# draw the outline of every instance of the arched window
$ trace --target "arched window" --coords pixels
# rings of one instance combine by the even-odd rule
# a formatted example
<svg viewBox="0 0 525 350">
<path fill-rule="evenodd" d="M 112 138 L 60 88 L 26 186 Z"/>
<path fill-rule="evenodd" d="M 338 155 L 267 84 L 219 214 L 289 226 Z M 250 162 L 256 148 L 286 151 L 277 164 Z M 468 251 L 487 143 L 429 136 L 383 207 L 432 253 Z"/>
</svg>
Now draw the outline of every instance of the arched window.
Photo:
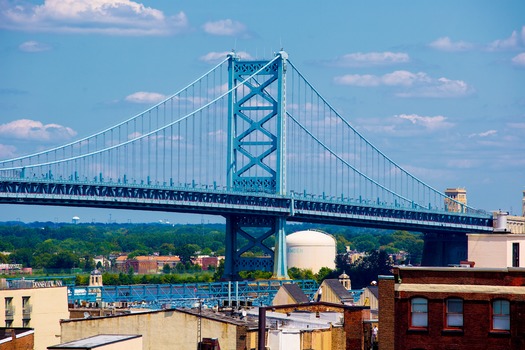
<svg viewBox="0 0 525 350">
<path fill-rule="evenodd" d="M 510 301 L 501 299 L 497 299 L 492 302 L 492 329 L 500 331 L 506 331 L 510 330 Z"/>
<path fill-rule="evenodd" d="M 463 300 L 458 298 L 450 298 L 446 300 L 446 328 L 458 328 L 463 327 Z"/>
<path fill-rule="evenodd" d="M 428 325 L 428 303 L 427 299 L 418 297 L 411 299 L 411 327 L 422 328 L 426 328 Z"/>
</svg>

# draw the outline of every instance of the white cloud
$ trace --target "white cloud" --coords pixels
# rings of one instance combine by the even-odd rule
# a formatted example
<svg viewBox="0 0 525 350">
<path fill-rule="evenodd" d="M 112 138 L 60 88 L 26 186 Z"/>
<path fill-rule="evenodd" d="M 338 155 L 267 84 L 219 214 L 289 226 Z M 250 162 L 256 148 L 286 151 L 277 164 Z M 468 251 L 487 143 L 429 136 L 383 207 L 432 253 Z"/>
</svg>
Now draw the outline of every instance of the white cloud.
<svg viewBox="0 0 525 350">
<path fill-rule="evenodd" d="M 497 130 L 490 130 L 483 132 L 479 133 L 475 133 L 471 134 L 468 136 L 469 138 L 478 137 L 483 138 L 495 135 L 497 134 Z"/>
<path fill-rule="evenodd" d="M 159 93 L 151 92 L 136 92 L 134 93 L 129 95 L 125 97 L 125 100 L 129 102 L 136 103 L 142 103 L 151 104 L 160 102 L 164 100 L 167 96 Z"/>
<path fill-rule="evenodd" d="M 445 117 L 440 115 L 438 116 L 422 116 L 415 114 L 402 114 L 394 116 L 397 118 L 410 121 L 412 125 L 417 125 L 421 126 L 430 131 L 446 129 L 450 128 L 454 126 L 454 124 L 446 121 L 448 119 Z"/>
<path fill-rule="evenodd" d="M 360 52 L 343 55 L 328 63 L 327 64 L 341 67 L 360 67 L 377 66 L 386 65 L 401 64 L 410 62 L 410 58 L 408 54 L 399 52 L 377 52 L 363 53 Z"/>
<path fill-rule="evenodd" d="M 3 138 L 7 138 L 28 140 L 47 141 L 54 141 L 52 142 L 68 140 L 77 135 L 77 132 L 72 129 L 71 128 L 56 124 L 48 124 L 44 125 L 43 122 L 26 119 L 20 119 L 9 123 L 0 125 L 0 136 Z"/>
<path fill-rule="evenodd" d="M 225 59 L 228 55 L 232 53 L 231 51 L 224 51 L 222 52 L 210 52 L 200 57 L 199 60 L 207 63 L 214 64 L 218 63 Z M 252 60 L 253 58 L 249 53 L 242 51 L 238 51 L 240 52 L 235 52 L 235 55 L 245 60 Z"/>
<path fill-rule="evenodd" d="M 525 67 L 525 52 L 523 53 L 521 53 L 516 56 L 512 58 L 512 62 L 514 65 L 521 66 Z"/>
<path fill-rule="evenodd" d="M 452 80 L 445 78 L 441 78 L 431 81 L 428 85 L 416 87 L 411 91 L 397 93 L 396 96 L 401 97 L 417 97 L 440 98 L 446 98 L 463 97 L 472 94 L 474 90 L 466 83 L 460 80 Z"/>
<path fill-rule="evenodd" d="M 515 29 L 509 38 L 498 40 L 493 41 L 492 43 L 488 45 L 488 50 L 491 51 L 497 51 L 512 50 L 516 49 L 520 47 L 519 36 L 518 38 L 518 33 Z M 523 27 L 522 29 L 522 38 L 523 36 Z"/>
<path fill-rule="evenodd" d="M 22 4 L 11 4 L 8 0 L 0 3 L 0 27 L 5 29 L 41 32 L 92 33 L 114 35 L 165 35 L 178 32 L 188 27 L 188 21 L 184 12 L 180 12 L 174 16 L 165 16 L 163 12 L 130 0 L 45 0 L 42 5 Z"/>
<path fill-rule="evenodd" d="M 51 49 L 51 46 L 48 45 L 44 43 L 42 43 L 35 41 L 28 41 L 19 45 L 19 49 L 24 52 L 28 52 L 31 53 L 47 51 Z"/>
<path fill-rule="evenodd" d="M 377 86 L 381 85 L 381 77 L 370 75 L 348 74 L 350 75 L 338 76 L 334 78 L 334 83 L 341 85 L 349 85 L 365 87 Z"/>
<path fill-rule="evenodd" d="M 466 51 L 472 48 L 473 46 L 472 44 L 462 41 L 452 42 L 449 37 L 441 37 L 430 43 L 429 46 L 437 50 L 451 52 L 455 52 Z"/>
<path fill-rule="evenodd" d="M 221 20 L 212 22 L 208 22 L 203 25 L 203 28 L 205 32 L 212 35 L 223 36 L 234 36 L 239 35 L 246 34 L 246 27 L 243 23 L 229 19 L 224 19 L 226 20 Z"/>
<path fill-rule="evenodd" d="M 380 76 L 372 75 L 356 75 L 358 74 L 339 76 L 334 78 L 334 83 L 342 85 L 348 85 L 364 87 L 387 86 L 400 87 L 406 90 L 394 94 L 399 97 L 430 97 L 434 98 L 455 97 L 459 97 L 469 95 L 474 90 L 468 84 L 460 80 L 451 80 L 447 78 L 441 78 L 435 79 L 422 72 L 414 73 L 407 71 L 397 71 Z"/>
<path fill-rule="evenodd" d="M 431 80 L 426 74 L 421 72 L 417 73 L 413 73 L 406 71 L 397 71 L 383 75 L 381 79 L 384 85 L 395 86 L 411 86 L 418 83 L 429 83 Z"/>
<path fill-rule="evenodd" d="M 525 129 L 525 122 L 521 122 L 523 123 L 509 123 L 508 126 L 512 129 L 516 130 L 517 129 Z"/>
<path fill-rule="evenodd" d="M 12 158 L 16 156 L 16 147 L 15 147 L 11 145 L 6 145 L 0 144 L 0 159 L 7 159 Z"/>
</svg>

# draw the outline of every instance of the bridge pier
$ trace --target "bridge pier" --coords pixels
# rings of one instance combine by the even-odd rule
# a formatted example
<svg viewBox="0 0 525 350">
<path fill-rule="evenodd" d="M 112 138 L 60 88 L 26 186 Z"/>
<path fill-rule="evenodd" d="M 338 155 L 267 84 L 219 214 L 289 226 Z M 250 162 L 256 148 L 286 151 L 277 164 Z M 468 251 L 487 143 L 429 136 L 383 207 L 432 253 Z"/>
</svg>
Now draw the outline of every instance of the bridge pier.
<svg viewBox="0 0 525 350">
<path fill-rule="evenodd" d="M 273 278 L 278 279 L 288 279 L 287 270 L 285 232 L 284 228 L 286 220 L 281 217 L 251 216 L 243 216 L 231 215 L 226 217 L 226 244 L 225 269 L 223 277 L 226 280 L 239 280 L 239 272 L 244 270 L 249 271 L 257 270 L 266 271 L 273 271 Z M 263 256 L 253 257 L 242 256 L 245 253 L 254 252 L 254 250 L 258 253 L 262 253 Z"/>
<path fill-rule="evenodd" d="M 424 245 L 421 266 L 447 266 L 450 264 L 458 264 L 463 260 L 467 260 L 468 254 L 468 240 L 465 233 L 446 233 L 426 232 L 424 235 Z"/>
</svg>

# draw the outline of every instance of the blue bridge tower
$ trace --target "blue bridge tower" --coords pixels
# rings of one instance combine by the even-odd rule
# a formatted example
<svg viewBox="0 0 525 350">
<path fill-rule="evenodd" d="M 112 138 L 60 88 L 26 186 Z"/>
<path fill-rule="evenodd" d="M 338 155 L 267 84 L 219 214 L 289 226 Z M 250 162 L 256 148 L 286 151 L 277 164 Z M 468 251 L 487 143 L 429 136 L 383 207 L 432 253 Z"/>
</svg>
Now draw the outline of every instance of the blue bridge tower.
<svg viewBox="0 0 525 350">
<path fill-rule="evenodd" d="M 286 64 L 288 56 L 285 51 L 277 53 L 278 59 L 261 70 L 270 61 L 242 61 L 233 53 L 229 55 L 229 98 L 227 177 L 227 190 L 235 192 L 251 192 L 286 195 L 285 164 L 286 98 Z M 287 279 L 286 247 L 284 226 L 287 219 L 283 216 L 259 214 L 255 215 L 226 215 L 226 253 L 225 278 L 236 279 L 239 271 L 256 269 L 273 272 L 273 277 L 279 279 Z M 242 255 L 253 249 L 261 249 L 265 257 L 247 257 Z M 273 250 L 270 244 L 275 240 Z"/>
</svg>

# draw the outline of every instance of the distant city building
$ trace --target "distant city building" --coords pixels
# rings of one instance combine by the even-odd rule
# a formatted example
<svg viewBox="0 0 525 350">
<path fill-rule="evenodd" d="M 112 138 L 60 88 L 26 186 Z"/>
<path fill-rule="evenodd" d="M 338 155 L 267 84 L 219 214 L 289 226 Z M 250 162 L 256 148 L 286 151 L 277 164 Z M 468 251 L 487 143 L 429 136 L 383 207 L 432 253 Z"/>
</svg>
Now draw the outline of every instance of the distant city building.
<svg viewBox="0 0 525 350">
<path fill-rule="evenodd" d="M 353 264 L 360 259 L 364 258 L 367 254 L 363 252 L 359 252 L 354 250 L 352 251 L 347 251 L 348 261 L 348 263 Z"/>
<path fill-rule="evenodd" d="M 525 217 L 521 216 L 515 216 L 511 215 L 510 216 L 508 212 L 496 211 L 493 214 L 494 228 L 494 232 L 499 233 L 525 234 Z"/>
<path fill-rule="evenodd" d="M 343 286 L 346 290 L 350 290 L 351 288 L 351 281 L 350 276 L 344 272 L 340 275 L 339 276 L 339 281 Z"/>
<path fill-rule="evenodd" d="M 525 319 L 523 315 L 525 311 L 525 269 L 507 268 L 496 269 L 460 267 L 426 268 L 416 267 L 394 267 L 392 276 L 379 276 L 379 348 L 383 350 L 430 349 L 523 349 L 525 344 Z"/>
<path fill-rule="evenodd" d="M 128 260 L 127 255 L 123 255 L 118 257 L 115 261 L 115 266 L 118 271 L 123 272 L 128 272 L 131 267 L 136 274 L 154 274 L 162 272 L 165 265 L 167 265 L 172 269 L 180 262 L 180 258 L 177 256 L 137 256 Z"/>
<path fill-rule="evenodd" d="M 96 286 L 94 287 L 99 287 L 103 286 L 103 281 L 102 274 L 97 268 L 90 273 L 89 285 L 87 286 L 91 287 Z"/>
<path fill-rule="evenodd" d="M 204 270 L 209 270 L 210 268 L 211 267 L 215 269 L 218 267 L 220 259 L 221 260 L 225 258 L 223 257 L 217 257 L 205 255 L 199 255 L 198 257 L 193 260 L 194 264 L 200 265 L 203 271 Z"/>
<path fill-rule="evenodd" d="M 466 189 L 462 188 L 447 188 L 444 194 L 450 198 L 445 198 L 445 207 L 447 211 L 452 212 L 465 212 L 465 208 L 464 205 L 467 205 L 467 194 Z"/>
<path fill-rule="evenodd" d="M 69 318 L 67 286 L 63 285 L 61 280 L 52 280 L 40 281 L 24 279 L 10 280 L 0 279 L 0 325 L 3 325 L 7 328 L 15 327 L 30 328 L 34 328 L 34 350 L 45 350 L 47 346 L 55 344 L 61 339 L 56 337 L 60 335 L 60 320 Z"/>
<path fill-rule="evenodd" d="M 101 255 L 98 256 L 96 256 L 93 258 L 95 266 L 96 266 L 98 269 L 100 265 L 100 268 L 106 269 L 110 269 L 111 267 L 111 261 L 105 257 Z"/>
</svg>

